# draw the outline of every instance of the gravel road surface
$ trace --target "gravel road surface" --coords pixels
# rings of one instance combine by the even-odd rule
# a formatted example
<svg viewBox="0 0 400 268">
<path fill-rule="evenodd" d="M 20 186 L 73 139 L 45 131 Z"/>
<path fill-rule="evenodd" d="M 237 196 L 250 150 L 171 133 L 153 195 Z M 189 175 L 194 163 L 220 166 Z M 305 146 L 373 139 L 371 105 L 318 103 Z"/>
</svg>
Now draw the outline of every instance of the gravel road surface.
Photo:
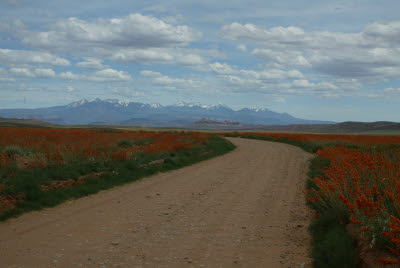
<svg viewBox="0 0 400 268">
<path fill-rule="evenodd" d="M 312 214 L 305 205 L 303 193 L 309 161 L 312 155 L 296 147 L 280 143 L 234 138 L 229 138 L 238 148 L 225 155 L 174 171 L 160 174 L 73 201 L 69 201 L 59 206 L 25 214 L 17 218 L 0 223 L 0 267 L 310 267 L 309 250 L 310 238 L 306 230 Z"/>
</svg>

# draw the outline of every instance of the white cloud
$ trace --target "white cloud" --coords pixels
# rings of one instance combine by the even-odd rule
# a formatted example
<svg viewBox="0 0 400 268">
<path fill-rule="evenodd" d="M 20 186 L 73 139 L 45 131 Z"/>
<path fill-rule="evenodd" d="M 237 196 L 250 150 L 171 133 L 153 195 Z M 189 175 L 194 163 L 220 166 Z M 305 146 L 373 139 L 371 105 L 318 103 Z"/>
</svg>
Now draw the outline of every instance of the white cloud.
<svg viewBox="0 0 400 268">
<path fill-rule="evenodd" d="M 301 72 L 297 70 L 287 70 L 277 69 L 271 68 L 259 71 L 243 69 L 239 69 L 235 66 L 230 66 L 229 64 L 216 62 L 209 64 L 211 71 L 219 75 L 233 75 L 242 76 L 248 78 L 262 80 L 271 80 L 276 79 L 280 80 L 291 79 L 302 78 L 303 76 Z"/>
<path fill-rule="evenodd" d="M 372 98 L 388 98 L 399 97 L 400 95 L 400 88 L 394 88 L 390 87 L 392 88 L 387 88 L 383 90 L 377 92 L 371 93 L 368 94 L 367 97 Z"/>
<path fill-rule="evenodd" d="M 276 96 L 271 99 L 275 102 L 281 103 L 285 103 L 286 102 L 285 98 L 278 96 Z"/>
<path fill-rule="evenodd" d="M 138 48 L 161 47 L 182 46 L 200 38 L 202 34 L 198 31 L 185 25 L 174 26 L 152 16 L 147 16 L 136 13 L 124 17 L 108 19 L 101 19 L 91 22 L 85 21 L 77 18 L 59 19 L 52 27 L 50 31 L 44 32 L 32 32 L 26 31 L 21 34 L 21 38 L 24 43 L 32 47 L 54 51 L 72 51 L 89 50 L 99 48 L 105 49 L 116 48 Z"/>
<path fill-rule="evenodd" d="M 109 82 L 128 81 L 132 79 L 129 73 L 123 71 L 119 71 L 112 69 L 106 69 L 92 73 L 78 74 L 74 74 L 71 72 L 64 72 L 60 74 L 59 73 L 59 77 L 63 79 L 74 80 L 80 80 L 98 82 Z"/>
<path fill-rule="evenodd" d="M 76 56 L 85 57 L 86 60 L 77 64 L 78 67 L 93 69 L 108 68 L 102 65 L 100 59 L 109 59 L 119 63 L 154 64 L 164 64 L 197 67 L 206 63 L 208 57 L 222 56 L 220 52 L 214 50 L 192 49 L 183 47 L 202 37 L 200 31 L 185 25 L 175 25 L 154 17 L 136 13 L 123 17 L 108 19 L 99 19 L 92 21 L 87 21 L 76 18 L 60 19 L 46 32 L 35 32 L 22 27 L 18 27 L 17 34 L 24 44 L 34 48 L 55 52 L 69 52 Z M 176 20 L 181 20 L 182 16 L 176 16 Z"/>
<path fill-rule="evenodd" d="M 266 41 L 271 41 L 275 40 L 290 43 L 296 40 L 301 40 L 301 38 L 304 34 L 304 32 L 301 28 L 295 27 L 286 27 L 288 28 L 280 27 L 275 27 L 270 29 L 252 24 L 242 24 L 234 22 L 234 23 L 228 25 L 224 25 L 220 33 L 222 38 L 226 39 L 237 40 L 243 40 Z"/>
<path fill-rule="evenodd" d="M 35 74 L 32 72 L 27 68 L 12 68 L 8 71 L 10 71 L 10 73 L 16 76 L 21 77 L 35 77 Z"/>
<path fill-rule="evenodd" d="M 164 4 L 158 4 L 156 5 L 150 6 L 143 9 L 143 10 L 148 11 L 153 11 L 161 13 L 167 12 L 168 10 L 167 6 Z"/>
<path fill-rule="evenodd" d="M 293 82 L 293 86 L 295 87 L 299 87 L 304 88 L 316 86 L 315 85 L 314 83 L 311 83 L 307 80 L 303 79 L 301 80 L 294 80 Z"/>
<path fill-rule="evenodd" d="M 153 86 L 173 91 L 188 92 L 200 91 L 206 94 L 218 92 L 222 94 L 230 94 L 234 93 L 245 94 L 251 93 L 260 94 L 267 94 L 274 97 L 275 102 L 285 102 L 283 95 L 299 95 L 308 96 L 312 95 L 322 97 L 335 97 L 342 96 L 349 93 L 347 85 L 348 81 L 338 81 L 339 85 L 326 81 L 320 82 L 307 80 L 302 73 L 296 70 L 289 70 L 269 69 L 256 71 L 256 70 L 239 69 L 235 66 L 231 66 L 225 63 L 217 62 L 210 64 L 208 71 L 218 74 L 217 76 L 191 76 L 190 79 L 184 78 L 179 78 L 167 76 L 157 72 L 146 70 L 139 72 L 143 77 L 147 77 Z"/>
<path fill-rule="evenodd" d="M 51 78 L 55 77 L 56 74 L 55 73 L 52 69 L 38 68 L 36 68 L 34 72 L 36 77 L 47 78 Z"/>
<path fill-rule="evenodd" d="M 86 80 L 82 78 L 88 77 L 89 76 L 74 74 L 71 72 L 62 72 L 64 73 L 60 73 L 59 76 L 60 78 L 72 80 L 80 80 L 78 79 Z"/>
<path fill-rule="evenodd" d="M 301 78 L 303 77 L 302 73 L 297 70 L 290 70 L 272 69 L 268 69 L 266 70 L 259 71 L 247 70 L 239 70 L 241 71 L 239 72 L 245 76 L 257 79 L 264 80 L 272 80 L 274 79 L 279 80 L 292 79 Z"/>
<path fill-rule="evenodd" d="M 67 92 L 74 92 L 75 90 L 75 88 L 71 86 L 67 86 Z"/>
<path fill-rule="evenodd" d="M 233 68 L 229 65 L 225 63 L 222 63 L 217 62 L 209 64 L 209 66 L 213 72 L 217 74 L 228 75 L 238 73 L 238 71 Z"/>
<path fill-rule="evenodd" d="M 93 69 L 98 70 L 107 68 L 108 67 L 103 65 L 101 60 L 100 59 L 92 58 L 85 58 L 85 61 L 77 63 L 76 66 L 80 67 L 81 68 Z"/>
<path fill-rule="evenodd" d="M 99 71 L 95 72 L 95 76 L 101 77 L 111 81 L 112 80 L 126 81 L 131 80 L 131 77 L 129 73 L 123 71 L 119 71 L 112 69 L 106 69 Z"/>
<path fill-rule="evenodd" d="M 2 68 L 0 68 L 0 82 L 13 82 L 16 80 L 12 77 L 11 77 L 8 71 Z"/>
<path fill-rule="evenodd" d="M 268 68 L 260 70 L 240 69 L 236 66 L 232 66 L 226 63 L 215 62 L 208 65 L 209 71 L 218 75 L 214 85 L 212 86 L 228 91 L 239 93 L 243 93 L 256 92 L 265 94 L 302 95 L 314 95 L 324 97 L 341 96 L 351 94 L 360 87 L 358 81 L 353 79 L 335 79 L 320 81 L 320 77 L 314 77 L 313 81 L 308 80 L 307 76 L 313 77 L 313 75 L 303 75 L 299 70 L 293 69 L 288 69 Z"/>
<path fill-rule="evenodd" d="M 296 88 L 312 90 L 316 90 L 316 92 L 326 91 L 327 92 L 333 92 L 338 93 L 334 91 L 336 91 L 340 88 L 339 87 L 329 82 L 311 82 L 305 79 L 297 79 L 299 80 L 294 80 L 292 83 L 292 88 Z"/>
<path fill-rule="evenodd" d="M 112 95 L 114 95 L 118 96 L 119 100 L 126 101 L 138 101 L 137 97 L 144 97 L 145 95 L 145 93 L 129 87 L 117 87 L 119 88 L 113 87 L 109 87 L 108 85 L 108 90 L 114 94 Z"/>
<path fill-rule="evenodd" d="M 144 70 L 140 72 L 140 75 L 146 77 L 159 77 L 163 75 L 161 73 L 148 70 Z"/>
<path fill-rule="evenodd" d="M 239 44 L 237 47 L 237 49 L 243 52 L 247 52 L 247 47 L 243 44 Z"/>
<path fill-rule="evenodd" d="M 400 95 L 400 88 L 388 88 L 384 89 L 384 94 L 389 95 Z"/>
<path fill-rule="evenodd" d="M 167 23 L 172 24 L 180 24 L 178 23 L 184 19 L 184 16 L 183 16 L 179 14 L 180 15 L 173 16 L 163 17 L 162 20 Z"/>
<path fill-rule="evenodd" d="M 260 58 L 269 61 L 271 61 L 280 65 L 286 66 L 305 67 L 311 67 L 311 65 L 308 61 L 302 54 L 301 52 L 295 51 L 277 51 L 273 49 L 263 49 L 257 48 L 252 51 L 253 56 L 254 55 L 255 55 Z"/>
<path fill-rule="evenodd" d="M 144 70 L 139 73 L 143 76 L 149 79 L 150 83 L 160 88 L 172 91 L 188 92 L 192 92 L 197 90 L 206 91 L 210 90 L 214 86 L 200 78 L 196 79 L 195 78 L 191 79 L 170 77 L 161 73 L 147 70 Z"/>
<path fill-rule="evenodd" d="M 333 32 L 329 31 L 309 32 L 297 27 L 279 27 L 267 28 L 259 25 L 234 23 L 223 26 L 220 32 L 222 38 L 231 40 L 253 42 L 260 46 L 251 52 L 258 57 L 273 65 L 287 67 L 291 66 L 310 69 L 318 72 L 336 77 L 355 78 L 366 80 L 375 81 L 398 77 L 400 73 L 400 21 L 387 23 L 374 23 L 366 27 L 363 32 L 351 33 Z"/>
<path fill-rule="evenodd" d="M 122 49 L 110 52 L 110 54 L 106 57 L 110 57 L 114 61 L 120 63 L 157 64 L 168 64 L 188 66 L 196 66 L 205 64 L 206 60 L 202 56 L 195 53 L 191 53 L 190 50 L 182 49 L 160 48 L 151 48 L 147 49 Z"/>
<path fill-rule="evenodd" d="M 160 77 L 155 77 L 153 80 L 154 83 L 163 86 L 164 88 L 171 89 L 185 89 L 189 90 L 190 89 L 197 88 L 201 85 L 198 81 L 194 81 L 190 79 L 170 78 L 172 77 L 166 76 L 158 76 Z"/>
<path fill-rule="evenodd" d="M 380 42 L 384 42 L 384 44 L 392 44 L 396 46 L 400 43 L 400 21 L 394 21 L 396 22 L 384 23 L 374 23 L 367 26 L 363 33 L 364 37 L 369 40 L 374 41 L 378 40 Z"/>
<path fill-rule="evenodd" d="M 26 68 L 15 67 L 10 69 L 9 70 L 10 74 L 11 74 L 18 77 L 22 77 L 39 78 L 51 78 L 55 77 L 56 74 L 55 73 L 52 69 L 46 68 L 37 68 L 33 70 Z"/>
<path fill-rule="evenodd" d="M 303 95 L 313 95 L 318 97 L 329 98 L 337 98 L 348 94 L 345 89 L 345 87 L 340 87 L 336 85 L 329 82 L 311 82 L 305 79 L 299 79 L 293 81 L 291 85 L 286 86 L 286 88 L 282 91 L 290 94 Z"/>
<path fill-rule="evenodd" d="M 219 87 L 233 92 L 240 93 L 258 92 L 258 93 L 274 95 L 278 94 L 289 95 L 314 95 L 324 97 L 341 96 L 357 89 L 357 82 L 347 79 L 340 79 L 332 81 L 325 81 L 319 82 L 319 78 L 315 77 L 316 81 L 310 82 L 300 71 L 293 69 L 288 69 L 267 68 L 263 70 L 258 70 L 240 69 L 236 66 L 231 66 L 226 63 L 215 62 L 209 65 L 209 71 L 216 73 L 218 78 L 215 82 Z"/>
<path fill-rule="evenodd" d="M 25 24 L 19 19 L 16 19 L 12 21 L 12 25 L 15 27 L 17 28 L 15 29 L 22 30 L 26 30 L 27 28 Z"/>
<path fill-rule="evenodd" d="M 61 58 L 49 53 L 37 51 L 20 50 L 0 49 L 0 64 L 5 65 L 14 66 L 12 65 L 35 64 L 39 64 L 57 66 L 68 66 L 71 64 L 68 60 Z"/>
</svg>

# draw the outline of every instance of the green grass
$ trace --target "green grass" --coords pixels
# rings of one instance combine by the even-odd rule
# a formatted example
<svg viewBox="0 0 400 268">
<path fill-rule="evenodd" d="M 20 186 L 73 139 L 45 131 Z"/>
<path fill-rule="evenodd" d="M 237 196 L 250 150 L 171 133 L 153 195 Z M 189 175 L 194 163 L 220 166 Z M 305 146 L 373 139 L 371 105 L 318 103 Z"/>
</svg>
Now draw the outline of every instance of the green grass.
<svg viewBox="0 0 400 268">
<path fill-rule="evenodd" d="M 309 231 L 312 235 L 313 245 L 312 251 L 313 265 L 316 268 L 351 268 L 359 266 L 359 256 L 356 249 L 357 243 L 354 237 L 349 234 L 344 227 L 334 215 L 324 212 L 318 219 L 314 219 L 312 223 L 309 227 Z"/>
<path fill-rule="evenodd" d="M 55 206 L 67 200 L 77 198 L 91 194 L 120 185 L 122 185 L 158 173 L 176 169 L 229 152 L 236 147 L 224 138 L 213 135 L 208 144 L 201 146 L 176 152 L 153 154 L 140 154 L 137 158 L 126 161 L 113 161 L 103 162 L 77 161 L 61 167 L 50 167 L 38 169 L 33 169 L 19 170 L 15 169 L 9 170 L 0 177 L 0 184 L 5 181 L 7 187 L 3 190 L 2 195 L 16 195 L 20 193 L 26 193 L 26 199 L 18 205 L 15 211 L 8 210 L 0 216 L 0 221 L 2 221 L 29 211 Z M 104 172 L 101 176 L 97 177 L 88 178 L 85 184 L 78 185 L 68 188 L 64 188 L 48 191 L 42 191 L 39 186 L 48 184 L 55 180 L 77 179 L 81 175 L 96 173 L 94 172 Z M 144 165 L 151 161 L 160 159 L 163 159 L 165 163 L 151 166 Z M 16 172 L 10 180 L 6 180 L 7 176 L 11 170 Z"/>
<path fill-rule="evenodd" d="M 126 147 L 124 148 L 130 147 L 134 145 L 139 146 L 147 145 L 151 144 L 153 140 L 149 138 L 144 138 L 146 139 L 134 140 L 121 140 L 116 144 L 120 147 Z"/>
<path fill-rule="evenodd" d="M 324 174 L 322 170 L 330 165 L 330 161 L 328 158 L 314 157 L 310 162 L 308 174 L 308 178 L 309 178 L 306 182 L 306 188 L 309 189 L 315 189 L 317 188 L 316 184 L 312 181 L 311 182 L 311 178 L 314 178 L 322 176 Z M 321 213 L 324 211 L 318 211 L 318 207 L 313 206 L 312 202 L 307 204 L 310 206 L 319 213 Z"/>
<path fill-rule="evenodd" d="M 313 266 L 316 268 L 331 268 L 342 267 L 347 268 L 358 267 L 359 263 L 359 255 L 357 251 L 357 243 L 355 239 L 345 228 L 345 224 L 348 223 L 348 215 L 344 213 L 335 213 L 312 203 L 306 203 L 318 213 L 319 217 L 314 219 L 309 227 L 309 231 L 312 237 L 312 250 L 311 254 L 313 261 Z M 316 184 L 310 180 L 313 178 L 324 176 L 323 169 L 329 166 L 330 162 L 328 158 L 318 157 L 314 157 L 310 162 L 308 177 L 306 184 L 306 189 L 318 189 Z"/>
</svg>

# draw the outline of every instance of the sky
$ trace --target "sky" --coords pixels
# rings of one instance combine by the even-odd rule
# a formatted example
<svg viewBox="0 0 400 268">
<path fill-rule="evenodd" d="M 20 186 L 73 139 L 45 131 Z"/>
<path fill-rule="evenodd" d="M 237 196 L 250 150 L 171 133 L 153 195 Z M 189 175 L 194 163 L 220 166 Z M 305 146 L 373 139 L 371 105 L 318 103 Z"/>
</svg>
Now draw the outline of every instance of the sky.
<svg viewBox="0 0 400 268">
<path fill-rule="evenodd" d="M 286 112 L 299 118 L 338 121 L 400 121 L 400 0 L 348 0 L 344 1 L 308 0 L 249 1 L 239 0 L 224 1 L 212 0 L 192 1 L 178 0 L 160 1 L 106 0 L 84 1 L 0 0 L 0 108 L 32 108 L 62 105 L 83 99 L 113 99 L 170 105 L 181 101 L 205 104 L 225 104 L 234 109 L 248 108 L 265 108 L 278 112 Z"/>
</svg>

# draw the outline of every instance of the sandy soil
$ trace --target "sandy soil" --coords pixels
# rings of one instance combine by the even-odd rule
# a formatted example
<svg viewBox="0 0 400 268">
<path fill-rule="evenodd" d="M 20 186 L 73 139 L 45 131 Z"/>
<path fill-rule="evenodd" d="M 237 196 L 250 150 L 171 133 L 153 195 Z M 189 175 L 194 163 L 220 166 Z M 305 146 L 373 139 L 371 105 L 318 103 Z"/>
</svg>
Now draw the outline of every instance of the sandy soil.
<svg viewBox="0 0 400 268">
<path fill-rule="evenodd" d="M 161 174 L 77 200 L 67 202 L 57 207 L 31 213 L 0 223 L 0 267 L 311 267 L 308 251 L 310 240 L 306 230 L 312 213 L 305 206 L 302 192 L 306 178 L 308 161 L 312 156 L 298 148 L 284 144 L 261 141 L 231 138 L 238 148 L 228 154 L 178 170 Z"/>
</svg>

